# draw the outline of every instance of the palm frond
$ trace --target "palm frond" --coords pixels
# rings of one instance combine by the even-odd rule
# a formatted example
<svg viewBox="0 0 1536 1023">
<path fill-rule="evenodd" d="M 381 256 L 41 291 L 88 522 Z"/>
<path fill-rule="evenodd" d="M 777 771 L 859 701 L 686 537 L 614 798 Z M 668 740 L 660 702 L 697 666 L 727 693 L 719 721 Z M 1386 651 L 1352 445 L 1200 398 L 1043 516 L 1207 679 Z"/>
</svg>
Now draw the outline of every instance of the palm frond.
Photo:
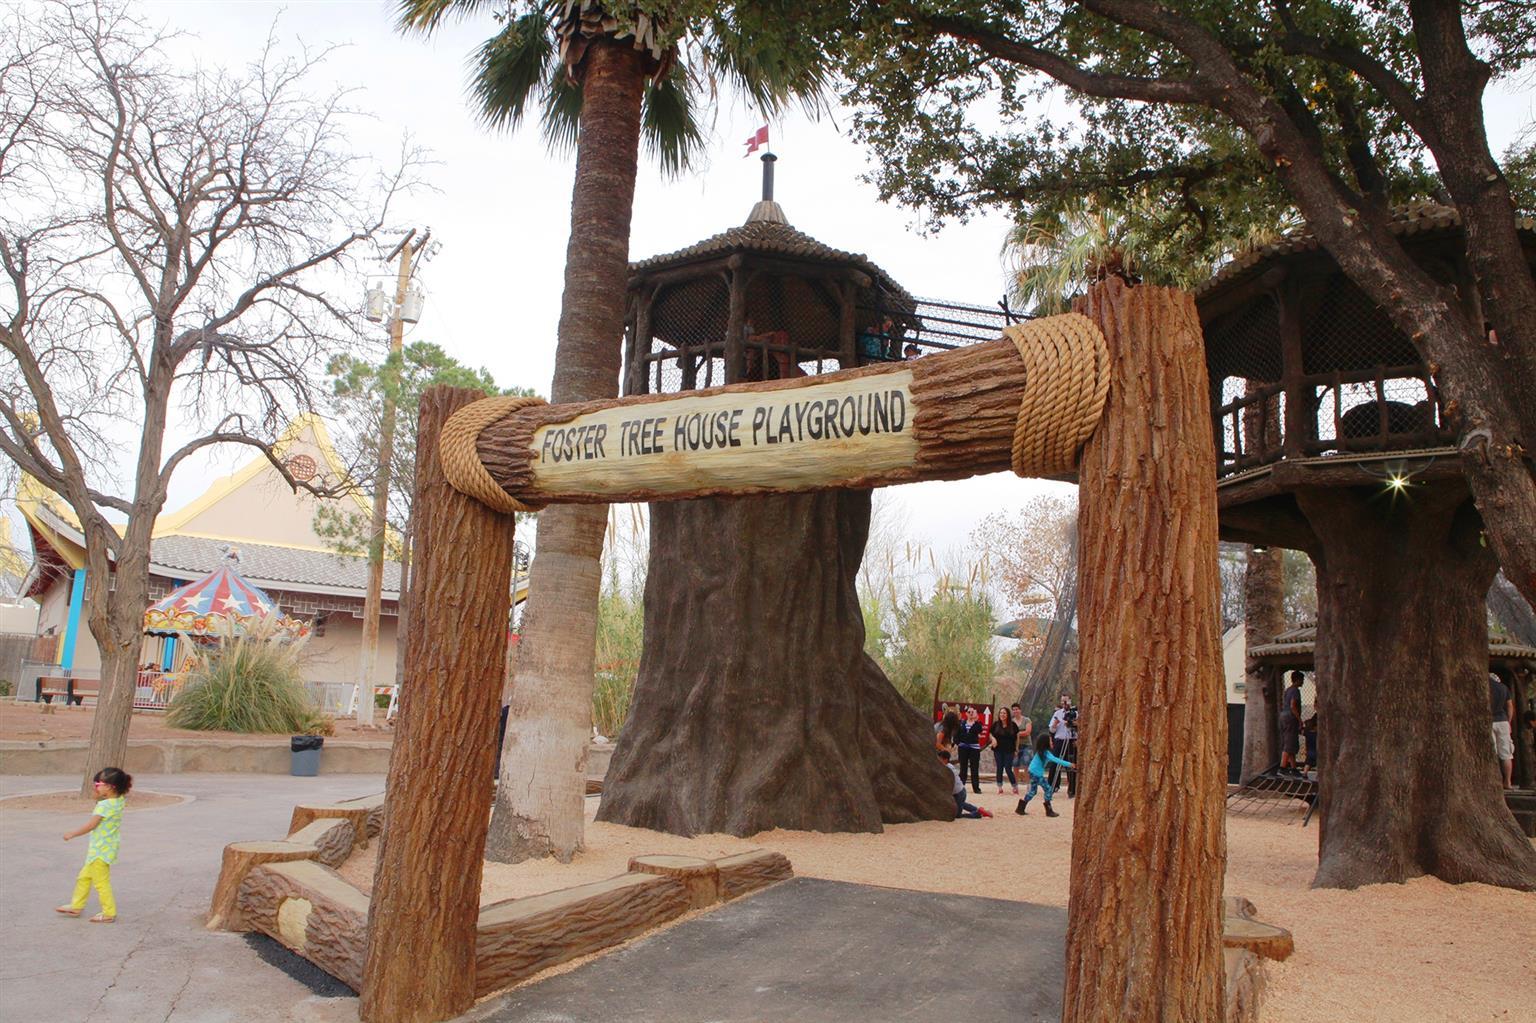
<svg viewBox="0 0 1536 1023">
<path fill-rule="evenodd" d="M 558 152 L 574 150 L 578 139 L 580 120 L 585 95 L 580 84 L 567 75 L 561 65 L 557 64 L 552 68 L 549 80 L 545 83 L 541 119 L 542 132 L 550 148 Z"/>
<path fill-rule="evenodd" d="M 554 46 L 548 16 L 540 9 L 535 9 L 512 21 L 480 47 L 471 58 L 470 91 L 478 102 L 480 116 L 490 126 L 496 129 L 514 127 L 521 122 L 530 98 L 543 90 L 550 78 L 554 77 Z"/>
<path fill-rule="evenodd" d="M 502 6 L 497 0 L 398 0 L 396 7 L 396 26 L 403 31 L 416 31 L 426 34 L 433 33 L 450 15 L 457 20 L 467 19 L 486 8 Z"/>
<path fill-rule="evenodd" d="M 677 175 L 690 170 L 703 147 L 706 137 L 695 116 L 694 87 L 689 71 L 679 63 L 674 63 L 664 77 L 647 85 L 642 108 L 642 136 L 648 152 L 656 159 L 664 174 Z"/>
<path fill-rule="evenodd" d="M 793 18 L 795 4 L 782 0 L 776 4 L 732 4 L 714 14 L 697 40 L 693 55 L 698 73 L 717 85 L 722 81 L 747 99 L 750 105 L 767 116 L 778 113 L 796 101 L 814 119 L 826 110 L 830 68 L 817 40 L 786 35 L 780 26 Z"/>
</svg>

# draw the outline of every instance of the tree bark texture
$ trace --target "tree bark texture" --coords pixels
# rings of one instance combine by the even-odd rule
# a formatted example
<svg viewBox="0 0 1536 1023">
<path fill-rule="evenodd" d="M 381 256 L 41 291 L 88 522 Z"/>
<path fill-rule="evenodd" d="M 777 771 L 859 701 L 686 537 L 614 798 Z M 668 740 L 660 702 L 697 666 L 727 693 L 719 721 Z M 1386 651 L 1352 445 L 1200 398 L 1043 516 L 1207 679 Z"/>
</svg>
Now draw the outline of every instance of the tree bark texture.
<svg viewBox="0 0 1536 1023">
<path fill-rule="evenodd" d="M 493 776 L 498 707 L 506 656 L 514 521 L 454 489 L 443 476 L 437 445 L 441 427 L 454 411 L 484 396 L 472 389 L 431 388 L 421 398 L 413 505 L 419 545 L 412 583 L 412 616 L 407 642 L 407 682 L 402 688 L 387 783 L 389 801 L 368 914 L 368 944 L 360 1017 L 369 1023 L 408 1023 L 446 1019 L 467 1009 L 475 997 L 474 956 L 490 783 Z"/>
<path fill-rule="evenodd" d="M 92 525 L 86 525 L 88 543 L 86 580 L 88 625 L 97 643 L 101 661 L 99 689 L 81 786 L 82 795 L 93 796 L 92 780 L 101 769 L 125 766 L 140 654 L 143 643 L 143 614 L 149 603 L 148 592 L 149 560 L 148 530 L 142 513 L 126 525 L 113 562 L 108 560 L 104 538 L 91 542 Z"/>
<path fill-rule="evenodd" d="M 1459 483 L 1411 488 L 1395 499 L 1380 491 L 1331 489 L 1298 492 L 1298 501 L 1320 540 L 1316 661 L 1321 752 L 1319 865 L 1313 886 L 1351 888 L 1430 875 L 1452 883 L 1479 882 L 1523 889 L 1536 888 L 1536 854 L 1504 803 L 1489 727 L 1486 595 L 1497 564 L 1481 541 L 1481 522 Z"/>
<path fill-rule="evenodd" d="M 1111 364 L 1110 394 L 1103 421 L 1084 449 L 1079 471 L 1081 775 L 1074 820 L 1063 1023 L 1218 1020 L 1224 1017 L 1221 900 L 1225 861 L 1226 724 L 1219 641 L 1216 474 L 1202 336 L 1194 301 L 1185 292 L 1107 280 L 1078 304 L 1104 331 Z"/>
<path fill-rule="evenodd" d="M 814 494 L 705 499 L 652 505 L 650 563 L 645 596 L 645 643 L 630 712 L 606 778 L 598 819 L 682 835 L 719 832 L 742 836 L 777 827 L 826 832 L 880 832 L 883 824 L 954 818 L 950 773 L 935 759 L 930 721 L 904 701 L 863 649 L 864 632 L 855 579 L 867 538 L 872 497 L 868 491 L 831 491 Z"/>
<path fill-rule="evenodd" d="M 1277 547 L 1261 551 L 1248 547 L 1244 578 L 1245 634 L 1246 648 L 1249 652 L 1245 664 L 1245 706 L 1241 778 L 1244 783 L 1280 761 L 1276 731 L 1273 725 L 1278 719 L 1278 680 L 1273 673 L 1250 654 L 1255 647 L 1272 641 L 1284 628 L 1284 588 L 1283 551 Z"/>
<path fill-rule="evenodd" d="M 818 489 L 826 486 L 867 487 L 925 480 L 957 479 L 1010 469 L 1012 441 L 1026 384 L 1024 368 L 1015 345 L 1003 339 L 927 356 L 911 362 L 864 367 L 821 378 L 741 383 L 686 394 L 631 395 L 621 399 L 520 409 L 482 431 L 476 448 L 489 473 L 511 494 L 526 501 L 583 502 L 665 499 L 683 492 L 690 496 Z M 711 484 L 681 462 L 657 461 L 654 481 L 616 494 L 599 488 L 601 480 L 591 480 L 591 490 L 575 486 L 555 490 L 541 485 L 535 477 L 534 433 L 543 426 L 565 423 L 581 415 L 621 406 L 643 414 L 648 406 L 721 394 L 765 394 L 802 389 L 811 384 L 911 374 L 911 415 L 907 428 L 916 436 L 917 448 L 908 465 L 847 475 L 808 476 L 801 485 Z M 761 452 L 741 456 L 761 463 Z M 619 440 L 609 437 L 610 449 Z"/>
<path fill-rule="evenodd" d="M 567 862 L 582 845 L 585 753 L 590 734 L 596 618 L 607 507 L 552 507 L 540 515 L 501 768 L 486 854 L 500 863 L 550 855 Z M 631 219 L 639 149 L 641 102 L 645 84 L 642 56 L 628 41 L 604 38 L 591 41 L 582 70 L 583 105 L 579 126 L 569 239 L 551 399 L 556 402 L 587 401 L 615 396 L 619 389 Z"/>
</svg>

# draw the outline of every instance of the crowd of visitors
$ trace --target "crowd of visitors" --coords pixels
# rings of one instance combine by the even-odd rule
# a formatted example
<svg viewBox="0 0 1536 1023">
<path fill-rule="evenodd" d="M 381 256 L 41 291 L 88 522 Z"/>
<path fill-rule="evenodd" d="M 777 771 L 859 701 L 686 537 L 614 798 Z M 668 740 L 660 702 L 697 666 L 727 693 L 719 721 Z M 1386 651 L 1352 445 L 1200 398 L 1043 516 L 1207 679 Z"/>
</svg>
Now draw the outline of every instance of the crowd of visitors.
<svg viewBox="0 0 1536 1023">
<path fill-rule="evenodd" d="M 1020 793 L 1020 771 L 1025 773 L 1029 792 L 1018 802 L 1016 813 L 1023 815 L 1029 802 L 1037 792 L 1043 794 L 1047 817 L 1057 817 L 1051 802 L 1060 780 L 1060 772 L 1066 772 L 1069 797 L 1076 797 L 1076 759 L 1078 711 L 1065 693 L 1048 726 L 1037 737 L 1031 720 L 1017 703 L 997 709 L 996 720 L 986 721 L 975 704 L 942 704 L 934 730 L 937 756 L 953 774 L 957 818 L 991 817 L 989 812 L 966 801 L 965 792 L 967 784 L 977 794 L 981 794 L 980 767 L 982 750 L 992 750 L 997 794 L 1003 794 L 1007 784 L 1015 796 Z"/>
</svg>

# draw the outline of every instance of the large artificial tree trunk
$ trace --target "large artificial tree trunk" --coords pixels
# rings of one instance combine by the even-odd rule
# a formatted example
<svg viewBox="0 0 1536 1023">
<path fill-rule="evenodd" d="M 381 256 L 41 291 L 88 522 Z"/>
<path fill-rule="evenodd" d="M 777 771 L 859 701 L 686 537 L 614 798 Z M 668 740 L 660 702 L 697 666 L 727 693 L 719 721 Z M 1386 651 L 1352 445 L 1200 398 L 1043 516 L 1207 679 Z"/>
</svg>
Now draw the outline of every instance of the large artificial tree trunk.
<svg viewBox="0 0 1536 1023">
<path fill-rule="evenodd" d="M 1103 420 L 1084 448 L 1079 472 L 1081 691 L 1079 796 L 1074 810 L 1063 1023 L 1212 1021 L 1224 1017 L 1220 905 L 1225 864 L 1226 723 L 1218 606 L 1216 470 L 1201 330 L 1193 299 L 1187 293 L 1109 280 L 1091 290 L 1077 307 L 1101 325 L 1110 357 L 1110 389 Z"/>
<path fill-rule="evenodd" d="M 1411 487 L 1404 493 L 1337 488 L 1299 491 L 1297 499 L 1320 541 L 1316 662 L 1321 747 L 1319 863 L 1313 886 L 1350 888 L 1429 875 L 1451 882 L 1479 882 L 1521 889 L 1536 889 L 1536 853 L 1505 806 L 1490 737 L 1486 595 L 1497 564 L 1483 542 L 1480 518 L 1460 485 Z"/>
<path fill-rule="evenodd" d="M 930 721 L 903 700 L 863 649 L 864 630 L 855 581 L 868 533 L 871 499 L 869 491 L 829 491 L 811 494 L 716 498 L 652 505 L 649 571 L 645 596 L 645 644 L 630 712 L 607 775 L 598 820 L 686 835 L 711 832 L 748 835 L 775 827 L 828 832 L 879 832 L 883 824 L 954 818 L 950 773 L 935 759 Z"/>
<path fill-rule="evenodd" d="M 1244 578 L 1245 636 L 1247 655 L 1245 665 L 1245 703 L 1241 779 L 1244 783 L 1278 762 L 1277 722 L 1278 718 L 1278 681 L 1273 672 L 1255 659 L 1252 652 L 1255 647 L 1272 641 L 1284 628 L 1284 589 L 1283 550 L 1276 548 L 1260 551 L 1250 547 L 1247 552 Z"/>
<path fill-rule="evenodd" d="M 586 749 L 590 738 L 594 648 L 606 506 L 555 506 L 540 514 L 502 763 L 486 854 L 501 863 L 548 855 L 568 862 L 582 844 Z M 641 103 L 645 82 L 641 55 L 628 41 L 592 40 L 585 57 L 571 225 L 551 400 L 560 403 L 612 397 L 618 395 L 631 218 L 639 148 Z"/>
<path fill-rule="evenodd" d="M 411 624 L 406 636 L 407 682 L 402 689 L 387 781 L 388 805 L 368 908 L 367 945 L 358 1017 L 367 1023 L 429 1023 L 462 1013 L 473 1004 L 488 784 L 493 772 L 498 702 L 505 666 L 515 521 L 451 487 L 443 470 L 437 439 L 452 413 L 484 397 L 478 390 L 431 387 L 421 399 L 413 509 L 423 542 L 413 583 Z"/>
</svg>

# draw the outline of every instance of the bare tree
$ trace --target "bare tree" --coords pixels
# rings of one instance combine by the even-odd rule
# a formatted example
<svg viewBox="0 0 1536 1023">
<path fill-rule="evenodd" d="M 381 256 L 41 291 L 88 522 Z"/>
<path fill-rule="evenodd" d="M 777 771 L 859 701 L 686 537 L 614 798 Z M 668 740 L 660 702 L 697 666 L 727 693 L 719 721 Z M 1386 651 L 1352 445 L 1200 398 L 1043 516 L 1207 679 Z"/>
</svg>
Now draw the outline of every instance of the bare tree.
<svg viewBox="0 0 1536 1023">
<path fill-rule="evenodd" d="M 271 38 L 255 63 L 239 73 L 185 67 L 166 54 L 167 38 L 115 3 L 63 1 L 0 9 L 0 32 L 6 40 L 0 83 L 0 448 L 15 466 L 64 499 L 85 534 L 89 626 L 102 652 L 102 687 L 84 777 L 124 759 L 148 582 L 151 532 L 175 472 L 188 458 L 216 444 L 247 445 L 265 453 L 290 485 L 326 495 L 344 482 L 321 477 L 301 485 L 277 458 L 270 442 L 284 421 L 311 405 L 311 385 L 331 353 L 357 342 L 352 313 L 326 296 L 326 277 L 348 269 L 350 254 L 381 231 L 389 204 L 420 161 L 405 153 L 397 171 L 365 184 L 372 174 L 346 143 L 346 92 L 318 89 L 312 74 L 325 54 L 284 55 Z"/>
<path fill-rule="evenodd" d="M 1049 623 L 1045 630 L 1028 636 L 1021 630 L 1021 650 L 1033 666 L 1018 702 L 1028 711 L 1062 685 L 1075 690 L 1069 663 L 1072 653 L 1077 601 L 1077 523 L 1075 498 L 1047 495 L 1032 499 L 1012 514 L 995 514 L 984 518 L 972 535 L 972 544 L 985 553 L 991 576 L 1014 612 L 1032 615 Z"/>
</svg>

